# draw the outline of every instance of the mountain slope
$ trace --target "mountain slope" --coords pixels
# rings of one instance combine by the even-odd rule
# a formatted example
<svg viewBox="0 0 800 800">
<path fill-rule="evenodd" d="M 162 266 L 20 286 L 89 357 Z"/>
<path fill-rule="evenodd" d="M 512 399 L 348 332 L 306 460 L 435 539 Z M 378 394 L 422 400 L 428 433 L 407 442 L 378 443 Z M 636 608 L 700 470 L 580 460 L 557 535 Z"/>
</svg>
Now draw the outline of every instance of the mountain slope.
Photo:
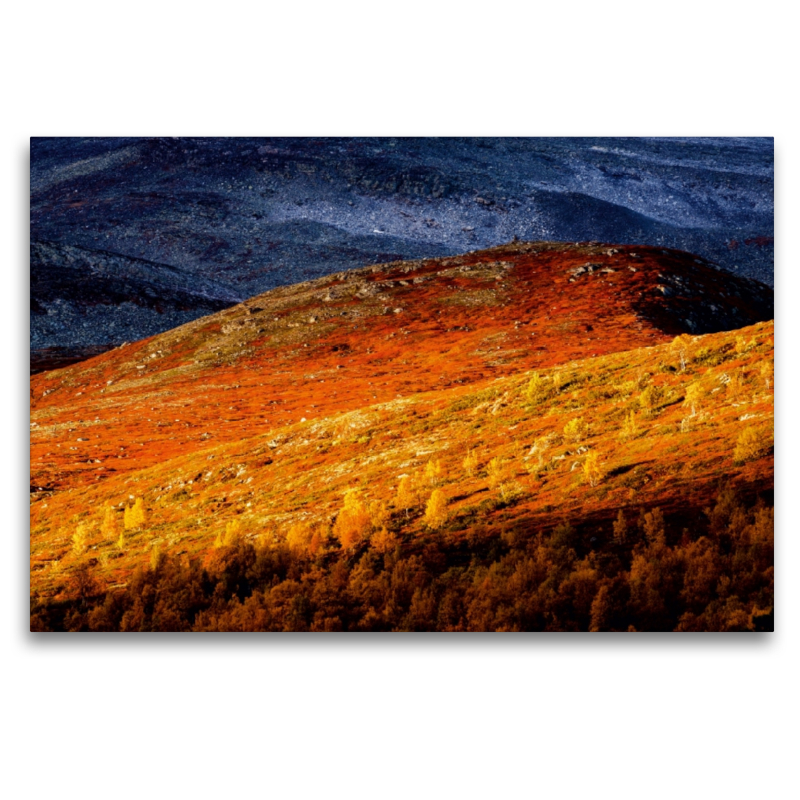
<svg viewBox="0 0 800 800">
<path fill-rule="evenodd" d="M 68 597 L 86 567 L 102 587 L 122 585 L 155 551 L 203 561 L 234 533 L 261 547 L 315 546 L 326 562 L 367 548 L 365 533 L 338 549 L 336 532 L 347 490 L 358 489 L 361 504 L 409 554 L 435 540 L 457 550 L 525 531 L 548 531 L 567 521 L 580 532 L 574 546 L 584 555 L 609 545 L 610 526 L 620 509 L 642 514 L 656 506 L 690 529 L 727 480 L 747 499 L 770 495 L 773 483 L 772 321 L 772 290 L 716 272 L 685 253 L 637 248 L 519 243 L 455 258 L 383 265 L 274 291 L 158 336 L 31 379 L 31 590 L 40 599 Z M 116 540 L 135 498 L 140 498 L 146 519 Z M 442 491 L 442 524 L 432 524 L 426 511 L 435 490 Z"/>
<path fill-rule="evenodd" d="M 447 538 L 465 542 L 476 534 L 489 539 L 508 531 L 545 531 L 567 521 L 581 530 L 581 548 L 598 549 L 610 543 L 611 523 L 621 508 L 631 517 L 656 506 L 679 520 L 688 520 L 713 502 L 722 480 L 732 483 L 744 497 L 770 496 L 773 483 L 772 323 L 764 323 L 735 332 L 705 335 L 683 345 L 685 352 L 668 344 L 574 362 L 548 370 L 499 378 L 478 392 L 451 388 L 259 432 L 240 440 L 176 452 L 161 463 L 110 476 L 104 481 L 63 491 L 37 493 L 31 510 L 32 592 L 45 597 L 61 592 L 73 569 L 91 557 L 97 578 L 109 586 L 126 583 L 134 567 L 147 562 L 152 550 L 203 558 L 234 523 L 251 540 L 272 546 L 284 542 L 294 529 L 329 533 L 348 489 L 360 489 L 365 504 L 384 504 L 390 529 L 409 546 L 439 537 L 422 516 L 434 488 L 442 488 L 447 505 Z M 123 546 L 103 531 L 105 504 L 113 502 L 120 531 L 123 510 L 136 497 L 143 497 L 147 524 L 126 534 Z M 403 476 L 410 479 L 412 497 L 405 506 L 397 497 Z M 84 524 L 83 550 L 75 551 L 75 532 Z M 470 470 L 464 460 L 472 453 L 476 461 Z M 740 449 L 752 438 L 751 450 Z"/>
<path fill-rule="evenodd" d="M 678 334 L 732 329 L 772 317 L 772 292 L 767 287 L 720 273 L 677 251 L 588 245 L 518 244 L 451 258 L 371 267 L 276 290 L 152 339 L 132 344 L 65 370 L 37 376 L 31 382 L 32 433 L 32 484 L 52 486 L 104 479 L 109 471 L 155 463 L 178 449 L 203 447 L 208 442 L 234 441 L 253 432 L 450 386 L 462 386 L 513 373 L 666 341 Z M 135 442 L 127 459 L 120 464 L 116 447 Z M 56 458 L 56 445 L 73 449 L 74 460 Z M 94 464 L 99 459 L 106 469 L 98 471 Z"/>
</svg>

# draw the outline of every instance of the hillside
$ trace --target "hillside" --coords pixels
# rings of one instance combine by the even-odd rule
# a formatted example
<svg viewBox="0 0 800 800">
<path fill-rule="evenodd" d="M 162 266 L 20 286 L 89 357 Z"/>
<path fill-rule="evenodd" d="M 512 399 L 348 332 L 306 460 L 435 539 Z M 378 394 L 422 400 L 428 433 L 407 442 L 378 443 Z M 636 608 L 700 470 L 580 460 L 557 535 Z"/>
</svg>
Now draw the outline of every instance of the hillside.
<svg viewBox="0 0 800 800">
<path fill-rule="evenodd" d="M 683 253 L 642 248 L 521 243 L 453 258 L 372 267 L 276 290 L 154 338 L 131 344 L 70 368 L 37 376 L 31 381 L 31 485 L 65 488 L 159 462 L 175 453 L 235 440 L 283 425 L 439 389 L 464 387 L 500 376 L 667 341 L 679 334 L 729 330 L 773 317 L 772 290 L 756 283 L 721 274 Z M 57 454 L 58 446 L 70 450 L 66 459 Z"/>
<path fill-rule="evenodd" d="M 374 550 L 422 557 L 434 541 L 445 564 L 502 556 L 491 547 L 509 548 L 567 524 L 575 557 L 591 558 L 620 549 L 612 540 L 612 524 L 622 509 L 630 522 L 658 507 L 672 527 L 670 546 L 680 546 L 682 525 L 693 529 L 726 483 L 744 509 L 759 496 L 769 501 L 773 483 L 772 322 L 771 289 L 725 277 L 682 252 L 622 247 L 520 243 L 456 258 L 384 265 L 274 291 L 169 332 L 31 380 L 31 590 L 37 604 L 72 602 L 76 577 L 91 575 L 93 592 L 126 591 L 135 569 L 169 555 L 211 568 L 222 551 L 240 543 L 315 559 L 326 569 L 342 557 L 351 566 Z M 146 520 L 119 535 L 134 498 L 140 498 Z M 348 534 L 341 521 L 353 514 L 364 519 Z M 435 490 L 442 507 L 438 517 L 427 507 Z M 627 544 L 634 559 L 635 536 Z"/>
</svg>

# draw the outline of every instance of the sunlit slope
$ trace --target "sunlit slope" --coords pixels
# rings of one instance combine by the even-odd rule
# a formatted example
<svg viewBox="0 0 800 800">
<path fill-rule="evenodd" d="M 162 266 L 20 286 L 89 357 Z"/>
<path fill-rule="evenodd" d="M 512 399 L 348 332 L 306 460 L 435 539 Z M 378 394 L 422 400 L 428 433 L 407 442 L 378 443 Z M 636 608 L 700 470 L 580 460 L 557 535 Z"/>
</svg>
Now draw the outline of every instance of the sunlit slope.
<svg viewBox="0 0 800 800">
<path fill-rule="evenodd" d="M 67 368 L 34 376 L 31 381 L 31 486 L 36 496 L 100 483 L 228 443 L 237 443 L 306 419 L 313 424 L 337 414 L 452 389 L 453 395 L 501 377 L 668 341 L 677 334 L 729 330 L 773 317 L 771 289 L 717 271 L 685 252 L 592 244 L 572 245 L 540 242 L 514 244 L 456 257 L 370 267 L 272 291 L 224 311 Z"/>
<path fill-rule="evenodd" d="M 76 566 L 87 563 L 103 586 L 123 585 L 136 565 L 147 563 L 154 550 L 205 558 L 233 522 L 243 535 L 267 545 L 318 533 L 324 549 L 339 547 L 330 531 L 348 489 L 358 488 L 363 505 L 382 517 L 389 532 L 411 547 L 429 537 L 459 537 L 550 527 L 564 520 L 597 526 L 592 546 L 601 550 L 618 509 L 654 506 L 677 513 L 707 506 L 723 479 L 749 493 L 770 492 L 773 485 L 773 322 L 765 322 L 733 331 L 678 339 L 652 328 L 652 338 L 669 340 L 656 346 L 621 349 L 630 333 L 619 329 L 618 352 L 560 362 L 555 350 L 538 351 L 539 364 L 526 350 L 517 360 L 498 360 L 500 377 L 486 377 L 486 360 L 478 386 L 456 384 L 458 355 L 425 352 L 422 319 L 415 326 L 417 346 L 394 355 L 392 364 L 410 363 L 389 388 L 365 388 L 386 366 L 379 326 L 371 326 L 368 338 L 349 340 L 358 355 L 317 355 L 313 377 L 303 373 L 305 343 L 315 348 L 317 325 L 330 324 L 326 348 L 336 343 L 336 321 L 280 330 L 279 336 L 300 338 L 275 348 L 273 375 L 253 368 L 259 349 L 237 357 L 219 350 L 230 333 L 196 343 L 203 325 L 247 327 L 248 315 L 240 308 L 130 348 L 130 362 L 103 356 L 87 365 L 42 377 L 61 392 L 95 394 L 81 409 L 85 417 L 106 408 L 100 420 L 89 419 L 68 436 L 85 438 L 106 452 L 123 447 L 134 454 L 118 460 L 123 468 L 96 481 L 92 464 L 60 491 L 35 494 L 31 509 L 31 592 L 46 597 L 60 594 Z M 41 447 L 59 443 L 57 392 L 37 403 L 33 416 Z M 423 515 L 434 490 L 442 491 L 445 502 L 442 524 L 434 527 Z M 136 498 L 141 498 L 146 521 L 123 532 L 124 509 Z M 125 376 L 145 361 L 155 342 L 172 362 Z M 592 333 L 565 339 L 563 352 L 573 357 Z M 366 377 L 338 378 L 352 363 L 373 368 Z M 167 430 L 144 441 L 155 425 L 155 420 L 175 419 Z M 191 382 L 193 374 L 215 375 L 216 387 Z M 463 306 L 456 305 L 461 325 L 477 326 Z M 398 488 L 405 475 L 412 498 L 398 499 Z M 503 354 L 513 350 L 514 332 L 506 329 Z M 294 411 L 272 411 L 276 398 Z M 405 378 L 419 391 L 399 391 Z M 547 326 L 530 316 L 541 337 Z M 424 363 L 441 365 L 427 376 Z M 189 406 L 179 411 L 169 405 L 180 401 Z M 120 414 L 135 415 L 123 426 Z M 125 390 L 107 390 L 124 381 Z M 58 468 L 69 477 L 67 461 Z M 195 358 L 181 365 L 187 352 Z"/>
</svg>

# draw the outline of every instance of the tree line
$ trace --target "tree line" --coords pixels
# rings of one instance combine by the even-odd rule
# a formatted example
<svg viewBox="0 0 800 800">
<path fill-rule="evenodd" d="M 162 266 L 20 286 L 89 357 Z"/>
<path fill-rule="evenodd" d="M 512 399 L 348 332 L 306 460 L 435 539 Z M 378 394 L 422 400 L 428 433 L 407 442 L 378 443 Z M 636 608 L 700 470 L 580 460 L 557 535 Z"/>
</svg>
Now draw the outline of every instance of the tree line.
<svg viewBox="0 0 800 800">
<path fill-rule="evenodd" d="M 761 499 L 746 498 L 725 485 L 708 508 L 689 515 L 666 515 L 658 508 L 622 508 L 614 521 L 538 528 L 519 519 L 476 522 L 465 531 L 449 531 L 445 518 L 438 525 L 437 508 L 427 508 L 429 535 L 413 538 L 397 533 L 382 509 L 364 507 L 356 494 L 347 497 L 333 530 L 323 537 L 318 530 L 292 530 L 280 544 L 265 545 L 235 524 L 227 526 L 210 555 L 200 560 L 154 552 L 148 564 L 137 568 L 126 587 L 110 591 L 98 585 L 87 565 L 74 570 L 65 600 L 31 599 L 31 630 L 83 631 L 742 631 L 773 629 L 773 508 Z M 369 538 L 357 534 L 369 525 L 375 530 Z"/>
</svg>

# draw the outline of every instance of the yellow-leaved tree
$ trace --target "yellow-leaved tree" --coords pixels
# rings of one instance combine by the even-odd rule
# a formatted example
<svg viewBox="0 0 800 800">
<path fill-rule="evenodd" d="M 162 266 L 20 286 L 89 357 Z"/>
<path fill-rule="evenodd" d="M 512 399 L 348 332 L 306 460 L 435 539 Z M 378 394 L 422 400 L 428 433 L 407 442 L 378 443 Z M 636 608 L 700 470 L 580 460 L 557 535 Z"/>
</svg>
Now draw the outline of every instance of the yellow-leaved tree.
<svg viewBox="0 0 800 800">
<path fill-rule="evenodd" d="M 126 530 L 138 528 L 144 525 L 146 521 L 146 514 L 143 503 L 143 499 L 137 496 L 133 506 L 125 508 L 124 517 L 124 526 Z"/>
<path fill-rule="evenodd" d="M 491 489 L 497 489 L 503 502 L 506 500 L 508 486 L 507 486 L 510 475 L 510 467 L 508 463 L 502 461 L 500 457 L 494 457 L 489 463 L 487 467 L 487 474 L 489 481 L 489 485 Z"/>
<path fill-rule="evenodd" d="M 241 537 L 241 521 L 238 519 L 234 519 L 227 522 L 224 532 L 220 531 L 217 536 L 214 543 L 215 548 L 227 547 L 236 544 Z"/>
<path fill-rule="evenodd" d="M 652 547 L 663 547 L 666 542 L 665 522 L 661 511 L 659 507 L 655 507 L 650 511 L 643 514 L 641 522 L 641 526 L 648 544 Z"/>
<path fill-rule="evenodd" d="M 425 473 L 425 479 L 431 487 L 436 487 L 442 482 L 445 472 L 440 459 L 432 459 L 427 462 Z"/>
<path fill-rule="evenodd" d="M 105 508 L 103 521 L 101 525 L 101 532 L 106 540 L 113 541 L 118 535 L 118 525 L 116 512 L 112 506 L 109 505 Z"/>
<path fill-rule="evenodd" d="M 370 541 L 370 545 L 376 552 L 383 553 L 392 552 L 397 546 L 399 542 L 396 536 L 385 526 L 372 535 Z"/>
<path fill-rule="evenodd" d="M 163 561 L 163 557 L 161 552 L 160 545 L 157 543 L 152 546 L 150 557 L 150 566 L 151 570 L 156 571 L 160 565 Z"/>
<path fill-rule="evenodd" d="M 615 544 L 620 545 L 626 544 L 628 527 L 622 508 L 620 508 L 616 519 L 613 524 L 613 539 Z"/>
<path fill-rule="evenodd" d="M 769 390 L 773 380 L 774 366 L 774 362 L 770 360 L 761 363 L 759 370 L 761 376 L 764 380 L 766 389 Z"/>
<path fill-rule="evenodd" d="M 639 404 L 646 414 L 651 415 L 655 412 L 662 403 L 664 399 L 664 392 L 660 387 L 651 384 L 644 389 L 639 396 Z"/>
<path fill-rule="evenodd" d="M 697 410 L 701 405 L 704 397 L 706 393 L 704 388 L 700 382 L 693 382 L 687 386 L 683 403 L 684 406 L 689 407 L 692 418 L 697 414 Z"/>
<path fill-rule="evenodd" d="M 470 450 L 469 452 L 462 462 L 462 466 L 469 477 L 473 477 L 477 471 L 478 463 L 478 457 L 474 450 Z"/>
<path fill-rule="evenodd" d="M 604 476 L 599 461 L 599 456 L 597 452 L 591 451 L 587 456 L 584 462 L 583 469 L 583 473 L 586 480 L 592 487 L 596 487 Z"/>
<path fill-rule="evenodd" d="M 314 529 L 307 547 L 308 551 L 311 555 L 316 555 L 323 550 L 324 542 L 330 531 L 327 525 L 316 525 Z"/>
<path fill-rule="evenodd" d="M 735 370 L 731 376 L 726 386 L 726 396 L 733 400 L 740 398 L 743 395 L 745 387 L 745 380 L 741 370 Z"/>
<path fill-rule="evenodd" d="M 761 433 L 754 428 L 750 427 L 744 429 L 737 439 L 737 443 L 734 450 L 733 459 L 735 464 L 740 465 L 757 458 L 765 452 L 768 444 Z"/>
<path fill-rule="evenodd" d="M 681 334 L 674 339 L 670 345 L 670 349 L 677 359 L 678 365 L 681 371 L 685 371 L 687 363 L 690 357 L 690 350 L 692 343 L 692 338 L 686 334 Z"/>
<path fill-rule="evenodd" d="M 570 375 L 565 369 L 561 368 L 552 373 L 553 388 L 556 392 L 560 392 L 565 385 L 570 382 Z"/>
<path fill-rule="evenodd" d="M 290 526 L 286 536 L 286 542 L 292 550 L 303 551 L 308 550 L 313 536 L 313 529 L 311 525 L 308 521 L 302 520 L 294 523 Z"/>
<path fill-rule="evenodd" d="M 378 531 L 389 523 L 390 516 L 390 512 L 386 502 L 381 500 L 371 500 L 368 506 L 368 511 L 371 527 L 373 531 Z"/>
<path fill-rule="evenodd" d="M 347 550 L 352 548 L 368 535 L 371 529 L 371 521 L 369 512 L 361 498 L 359 490 L 351 489 L 345 493 L 343 506 L 338 515 L 333 530 L 334 534 L 339 540 L 343 549 Z"/>
<path fill-rule="evenodd" d="M 737 353 L 742 354 L 747 352 L 757 345 L 755 339 L 746 340 L 744 336 L 737 336 L 735 343 L 735 349 Z"/>
<path fill-rule="evenodd" d="M 427 503 L 424 519 L 425 524 L 430 528 L 435 530 L 441 528 L 447 521 L 448 517 L 447 504 L 447 500 L 442 489 L 434 489 Z"/>
<path fill-rule="evenodd" d="M 395 503 L 397 508 L 404 510 L 407 519 L 409 510 L 417 504 L 417 493 L 414 488 L 411 478 L 405 474 L 399 481 Z"/>
<path fill-rule="evenodd" d="M 72 550 L 74 555 L 79 556 L 83 554 L 87 548 L 89 532 L 89 526 L 83 522 L 77 526 L 72 538 Z"/>
<path fill-rule="evenodd" d="M 620 432 L 620 438 L 627 440 L 635 438 L 638 432 L 638 424 L 635 412 L 631 410 L 626 416 L 623 422 L 622 428 Z"/>
<path fill-rule="evenodd" d="M 545 457 L 553 440 L 553 436 L 549 434 L 537 438 L 531 447 L 526 457 L 528 471 L 534 475 L 545 468 Z"/>
</svg>

